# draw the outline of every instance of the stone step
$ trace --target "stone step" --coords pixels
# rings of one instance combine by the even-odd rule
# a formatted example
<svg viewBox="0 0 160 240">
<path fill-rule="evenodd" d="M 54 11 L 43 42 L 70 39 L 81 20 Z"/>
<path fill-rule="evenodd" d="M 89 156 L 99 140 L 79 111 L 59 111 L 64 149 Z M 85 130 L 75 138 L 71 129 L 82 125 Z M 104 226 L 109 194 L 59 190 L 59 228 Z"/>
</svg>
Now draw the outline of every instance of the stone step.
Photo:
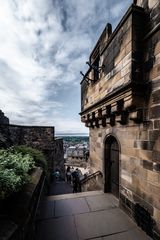
<svg viewBox="0 0 160 240">
<path fill-rule="evenodd" d="M 89 196 L 93 196 L 105 194 L 102 190 L 98 190 L 100 191 L 89 191 L 87 192 L 73 193 L 68 194 L 56 195 L 49 196 L 45 199 L 51 201 L 57 200 L 70 199 L 84 197 Z M 109 194 L 108 192 L 107 194 Z"/>
</svg>

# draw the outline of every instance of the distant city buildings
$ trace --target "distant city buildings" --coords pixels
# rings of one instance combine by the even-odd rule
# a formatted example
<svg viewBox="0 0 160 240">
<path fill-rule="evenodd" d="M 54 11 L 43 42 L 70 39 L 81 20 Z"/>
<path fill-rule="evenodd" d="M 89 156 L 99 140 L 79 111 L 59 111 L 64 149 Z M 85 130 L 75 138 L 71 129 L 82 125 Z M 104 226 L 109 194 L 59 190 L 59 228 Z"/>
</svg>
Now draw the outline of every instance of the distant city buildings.
<svg viewBox="0 0 160 240">
<path fill-rule="evenodd" d="M 88 141 L 79 142 L 75 142 L 75 138 L 73 141 L 72 139 L 69 141 L 65 141 L 64 139 L 64 157 L 66 161 L 77 160 L 81 161 L 80 162 L 84 161 L 86 162 L 88 161 L 89 153 L 89 146 Z"/>
<path fill-rule="evenodd" d="M 78 158 L 82 160 L 86 160 L 87 162 L 86 154 L 87 156 L 88 150 L 88 146 L 86 145 L 82 145 L 78 144 L 75 146 L 70 146 L 67 150 L 66 154 L 67 158 L 75 158 L 79 159 Z"/>
</svg>

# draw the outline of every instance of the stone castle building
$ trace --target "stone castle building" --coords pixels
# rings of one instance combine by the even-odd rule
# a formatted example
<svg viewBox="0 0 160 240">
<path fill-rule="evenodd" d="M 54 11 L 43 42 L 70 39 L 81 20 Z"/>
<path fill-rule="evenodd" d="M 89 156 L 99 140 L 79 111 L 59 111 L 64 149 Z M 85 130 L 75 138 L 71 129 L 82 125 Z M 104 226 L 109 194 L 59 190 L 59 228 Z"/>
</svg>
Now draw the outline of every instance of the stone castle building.
<svg viewBox="0 0 160 240">
<path fill-rule="evenodd" d="M 9 120 L 0 109 L 0 148 L 7 148 L 14 145 L 26 145 L 42 151 L 44 154 L 48 163 L 48 167 L 49 171 L 54 171 L 58 168 L 61 172 L 63 177 L 64 171 L 64 164 L 63 143 L 63 139 L 57 138 L 54 135 L 54 127 L 46 126 L 48 127 L 42 126 L 26 126 L 9 124 Z"/>
<path fill-rule="evenodd" d="M 90 161 L 92 172 L 95 172 L 99 170 L 103 173 L 104 191 L 113 193 L 118 198 L 121 205 L 137 222 L 148 234 L 156 239 L 160 239 L 159 231 L 160 233 L 160 0 L 138 0 L 134 1 L 113 32 L 111 24 L 107 24 L 90 55 L 88 64 L 89 68 L 84 77 L 81 83 L 81 119 L 89 129 L 90 135 Z"/>
</svg>

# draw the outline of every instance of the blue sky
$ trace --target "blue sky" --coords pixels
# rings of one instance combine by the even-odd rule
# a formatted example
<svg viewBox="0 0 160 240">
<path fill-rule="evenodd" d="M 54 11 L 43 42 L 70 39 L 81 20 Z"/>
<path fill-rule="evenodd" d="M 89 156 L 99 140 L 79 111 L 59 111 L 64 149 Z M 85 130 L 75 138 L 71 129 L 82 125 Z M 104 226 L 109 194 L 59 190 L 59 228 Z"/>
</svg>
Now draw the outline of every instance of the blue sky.
<svg viewBox="0 0 160 240">
<path fill-rule="evenodd" d="M 57 133 L 84 133 L 89 131 L 80 121 L 80 87 L 81 76 L 78 72 L 82 71 L 84 72 L 88 69 L 85 63 L 99 36 L 103 30 L 107 22 L 112 22 L 113 30 L 132 2 L 131 0 L 53 0 L 6 0 L 1 2 L 0 15 L 0 67 L 1 71 L 0 78 L 0 109 L 10 118 L 10 122 L 14 124 L 54 126 Z"/>
</svg>

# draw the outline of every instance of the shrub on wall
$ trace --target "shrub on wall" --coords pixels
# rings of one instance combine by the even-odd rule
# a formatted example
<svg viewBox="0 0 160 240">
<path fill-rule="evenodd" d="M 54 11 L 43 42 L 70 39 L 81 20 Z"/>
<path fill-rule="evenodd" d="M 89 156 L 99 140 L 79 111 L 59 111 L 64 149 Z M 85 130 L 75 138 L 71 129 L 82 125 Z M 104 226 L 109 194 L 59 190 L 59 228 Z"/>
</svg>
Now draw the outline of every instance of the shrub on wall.
<svg viewBox="0 0 160 240">
<path fill-rule="evenodd" d="M 47 162 L 44 155 L 43 154 L 40 150 L 35 149 L 31 147 L 29 147 L 25 145 L 18 145 L 20 146 L 15 146 L 14 145 L 13 150 L 17 152 L 22 153 L 22 155 L 28 154 L 33 157 L 33 159 L 35 162 L 35 166 L 40 167 L 42 167 L 45 171 L 46 173 L 47 171 Z"/>
<path fill-rule="evenodd" d="M 25 184 L 29 182 L 30 177 L 28 172 L 32 169 L 34 168 L 34 162 L 33 157 L 28 154 L 23 155 L 22 153 L 13 152 L 11 148 L 7 150 L 0 150 L 0 199 L 3 199 L 7 197 L 14 192 L 20 191 Z"/>
</svg>

